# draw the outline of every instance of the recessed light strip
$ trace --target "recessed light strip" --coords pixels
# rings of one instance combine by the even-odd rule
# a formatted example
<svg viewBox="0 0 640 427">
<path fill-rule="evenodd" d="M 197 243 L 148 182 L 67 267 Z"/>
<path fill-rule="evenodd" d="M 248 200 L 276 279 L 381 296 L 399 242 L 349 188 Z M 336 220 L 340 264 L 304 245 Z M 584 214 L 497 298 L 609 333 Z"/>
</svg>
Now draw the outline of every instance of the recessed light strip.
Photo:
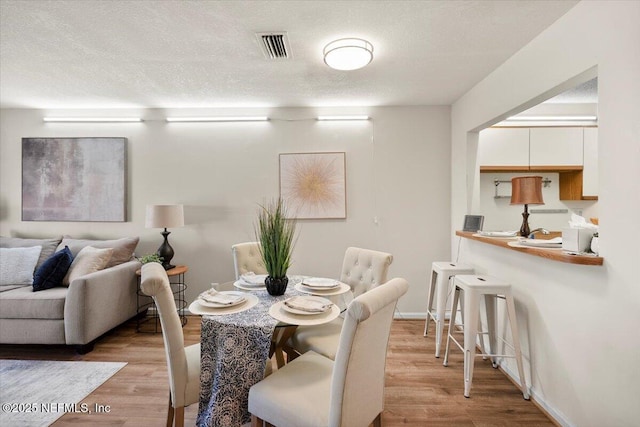
<svg viewBox="0 0 640 427">
<path fill-rule="evenodd" d="M 167 117 L 166 120 L 168 122 L 235 122 L 258 121 L 267 121 L 270 119 L 265 116 L 232 116 L 226 117 Z"/>
<path fill-rule="evenodd" d="M 365 115 L 336 115 L 334 116 L 319 116 L 318 115 L 317 120 L 322 121 L 338 121 L 359 120 L 369 120 L 370 118 L 369 116 Z"/>
<path fill-rule="evenodd" d="M 506 119 L 508 121 L 593 121 L 597 120 L 597 116 L 512 116 Z"/>
<path fill-rule="evenodd" d="M 106 122 L 140 122 L 144 121 L 140 118 L 130 117 L 44 117 L 43 120 L 45 122 Z"/>
</svg>

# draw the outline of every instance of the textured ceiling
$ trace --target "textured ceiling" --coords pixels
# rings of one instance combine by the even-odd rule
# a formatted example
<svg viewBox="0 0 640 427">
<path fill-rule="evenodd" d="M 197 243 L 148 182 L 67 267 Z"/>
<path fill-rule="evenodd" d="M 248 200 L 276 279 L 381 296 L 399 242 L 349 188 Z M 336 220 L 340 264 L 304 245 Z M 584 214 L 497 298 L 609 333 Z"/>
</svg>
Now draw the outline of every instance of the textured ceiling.
<svg viewBox="0 0 640 427">
<path fill-rule="evenodd" d="M 1 0 L 0 8 L 0 106 L 4 108 L 221 107 L 417 105 L 449 105 L 575 5 L 577 1 L 174 1 L 93 1 L 17 1 Z M 374 45 L 374 59 L 367 68 L 348 72 L 331 70 L 324 64 L 321 53 L 324 46 L 334 39 L 350 36 L 365 38 Z M 254 33 L 281 30 L 288 32 L 293 58 L 288 60 L 266 60 L 260 49 Z"/>
</svg>

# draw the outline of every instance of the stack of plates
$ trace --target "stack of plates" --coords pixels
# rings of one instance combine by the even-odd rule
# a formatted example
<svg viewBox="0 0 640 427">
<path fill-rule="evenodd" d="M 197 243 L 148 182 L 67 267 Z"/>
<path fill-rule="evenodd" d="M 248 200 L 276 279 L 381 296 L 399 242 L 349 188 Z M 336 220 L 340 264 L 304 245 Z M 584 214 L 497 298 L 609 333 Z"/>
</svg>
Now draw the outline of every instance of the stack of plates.
<svg viewBox="0 0 640 427">
<path fill-rule="evenodd" d="M 265 289 L 265 280 L 267 275 L 262 274 L 258 275 L 254 274 L 245 274 L 240 276 L 240 279 L 235 282 L 234 286 L 238 288 L 248 290 Z"/>
<path fill-rule="evenodd" d="M 304 278 L 301 282 L 295 285 L 295 289 L 299 291 L 307 294 L 327 296 L 338 295 L 344 294 L 350 290 L 349 286 L 334 279 L 322 278 Z"/>
<path fill-rule="evenodd" d="M 198 303 L 204 307 L 217 308 L 221 308 L 232 307 L 241 304 L 246 301 L 245 293 L 231 291 L 225 292 L 218 292 L 214 290 L 210 290 L 204 292 L 198 296 Z"/>
<path fill-rule="evenodd" d="M 331 309 L 333 305 L 330 300 L 324 298 L 311 296 L 295 296 L 290 298 L 289 298 L 283 302 L 282 309 L 290 313 L 301 315 L 315 315 L 324 313 Z"/>
<path fill-rule="evenodd" d="M 477 235 L 484 237 L 509 238 L 515 237 L 518 235 L 518 231 L 478 231 Z"/>
<path fill-rule="evenodd" d="M 340 286 L 340 282 L 336 280 L 327 278 L 319 278 L 314 277 L 310 278 L 305 278 L 301 283 L 302 285 L 311 289 L 320 290 L 325 290 L 332 289 L 336 288 Z"/>
<path fill-rule="evenodd" d="M 562 248 L 562 237 L 557 237 L 552 239 L 519 239 L 518 243 L 524 246 L 546 248 Z"/>
</svg>

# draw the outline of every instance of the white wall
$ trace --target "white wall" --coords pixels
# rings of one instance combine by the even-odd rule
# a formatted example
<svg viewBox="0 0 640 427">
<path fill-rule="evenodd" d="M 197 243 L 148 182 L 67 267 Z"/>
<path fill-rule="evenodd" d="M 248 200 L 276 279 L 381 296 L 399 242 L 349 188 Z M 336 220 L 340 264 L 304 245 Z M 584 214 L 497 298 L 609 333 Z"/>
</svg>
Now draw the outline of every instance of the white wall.
<svg viewBox="0 0 640 427">
<path fill-rule="evenodd" d="M 267 114 L 274 120 L 264 123 L 165 123 L 163 117 L 175 115 L 231 114 L 227 111 L 199 110 L 81 111 L 2 110 L 0 117 L 0 231 L 1 235 L 48 236 L 69 234 L 75 237 L 111 238 L 132 235 L 142 236 L 137 254 L 153 253 L 161 243 L 160 230 L 144 228 L 145 205 L 182 202 L 185 206 L 186 227 L 171 230 L 170 241 L 176 252 L 173 262 L 189 265 L 187 299 L 191 300 L 213 282 L 224 282 L 234 279 L 231 244 L 254 239 L 253 226 L 258 204 L 279 194 L 278 153 L 291 152 L 345 151 L 347 174 L 347 220 L 300 220 L 300 231 L 291 272 L 331 277 L 338 277 L 346 246 L 358 246 L 390 252 L 395 256 L 389 277 L 400 276 L 410 281 L 411 289 L 399 304 L 400 311 L 407 315 L 424 312 L 427 272 L 433 260 L 447 259 L 450 249 L 449 229 L 450 209 L 450 111 L 448 107 L 395 107 L 359 109 L 284 109 L 235 111 L 239 115 Z M 128 138 L 128 223 L 107 223 L 21 222 L 21 137 L 115 136 Z M 78 124 L 42 123 L 45 115 L 75 115 L 79 114 L 142 116 L 145 122 L 130 124 Z M 342 113 L 369 113 L 373 120 L 365 122 L 319 122 L 313 119 L 317 114 Z"/>
<path fill-rule="evenodd" d="M 565 264 L 471 241 L 462 242 L 460 260 L 475 264 L 479 270 L 508 280 L 513 284 L 521 329 L 525 336 L 525 353 L 535 397 L 564 424 L 580 426 L 636 426 L 640 415 L 636 388 L 640 381 L 640 338 L 637 329 L 640 324 L 640 289 L 637 270 L 640 248 L 636 241 L 640 203 L 640 101 L 640 24 L 640 2 L 586 1 L 580 3 L 456 102 L 452 108 L 452 229 L 478 200 L 471 190 L 477 187 L 477 174 L 469 165 L 475 165 L 476 134 L 472 133 L 504 116 L 530 107 L 540 102 L 539 95 L 565 84 L 572 78 L 597 65 L 599 82 L 599 173 L 600 187 L 599 210 L 601 253 L 604 257 L 604 267 L 594 267 Z M 458 240 L 454 236 L 452 253 L 456 253 Z M 516 372 L 510 363 L 507 369 Z"/>
</svg>

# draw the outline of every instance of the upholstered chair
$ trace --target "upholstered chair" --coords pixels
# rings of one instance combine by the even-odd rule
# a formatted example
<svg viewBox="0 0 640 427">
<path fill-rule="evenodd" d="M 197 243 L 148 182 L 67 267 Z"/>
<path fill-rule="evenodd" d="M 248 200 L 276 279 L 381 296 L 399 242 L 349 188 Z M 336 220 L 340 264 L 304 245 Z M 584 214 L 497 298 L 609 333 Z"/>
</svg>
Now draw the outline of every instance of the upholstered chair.
<svg viewBox="0 0 640 427">
<path fill-rule="evenodd" d="M 237 281 L 241 275 L 250 272 L 257 274 L 267 274 L 267 272 L 260 254 L 259 242 L 247 242 L 233 245 L 232 249 L 236 279 Z"/>
<path fill-rule="evenodd" d="M 342 427 L 380 426 L 384 402 L 384 383 L 386 354 L 392 320 L 397 300 L 408 291 L 408 284 L 405 279 L 395 278 L 383 286 L 378 287 L 357 297 L 349 304 L 343 324 L 335 361 L 312 351 L 305 353 L 260 382 L 251 387 L 249 394 L 249 411 L 252 415 L 252 426 L 262 426 L 262 421 L 278 426 L 314 427 L 321 426 Z"/>
<path fill-rule="evenodd" d="M 386 282 L 388 270 L 393 260 L 393 256 L 388 253 L 353 247 L 349 247 L 345 253 L 340 277 L 340 281 L 350 286 L 354 297 L 361 295 L 381 284 Z M 334 360 L 335 357 L 343 320 L 341 316 L 333 321 L 322 325 L 306 326 L 299 326 L 288 343 L 287 353 L 291 355 L 290 347 L 300 354 L 312 350 Z"/>
<path fill-rule="evenodd" d="M 170 388 L 169 403 L 167 421 L 167 427 L 171 427 L 175 421 L 175 427 L 184 427 L 184 407 L 199 401 L 200 376 L 200 343 L 185 347 L 182 326 L 176 307 L 166 272 L 160 263 L 147 263 L 142 266 L 141 275 L 141 290 L 147 295 L 152 297 L 157 308 L 161 323 L 168 368 Z"/>
</svg>

